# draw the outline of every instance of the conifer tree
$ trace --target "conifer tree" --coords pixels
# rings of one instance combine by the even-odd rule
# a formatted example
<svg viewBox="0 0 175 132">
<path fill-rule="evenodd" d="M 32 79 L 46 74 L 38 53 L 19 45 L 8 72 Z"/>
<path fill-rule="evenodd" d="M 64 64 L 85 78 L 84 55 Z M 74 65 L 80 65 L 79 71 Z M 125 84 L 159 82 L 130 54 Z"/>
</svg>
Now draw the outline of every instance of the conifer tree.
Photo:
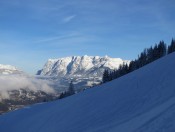
<svg viewBox="0 0 175 132">
<path fill-rule="evenodd" d="M 175 51 L 175 40 L 173 38 L 171 42 L 171 43 L 168 47 L 168 54 L 169 54 Z"/>
<path fill-rule="evenodd" d="M 160 41 L 159 45 L 158 46 L 158 53 L 159 51 L 158 56 L 159 54 L 158 58 L 160 58 L 166 55 L 167 50 L 166 45 L 164 42 L 165 41 Z"/>
<path fill-rule="evenodd" d="M 69 85 L 68 94 L 71 95 L 75 94 L 73 82 L 72 80 Z"/>
<path fill-rule="evenodd" d="M 164 56 L 168 53 L 168 54 L 174 52 L 175 50 L 175 40 L 173 39 L 172 38 L 171 45 L 168 46 L 168 50 L 166 44 L 165 45 L 164 41 L 160 41 L 159 44 L 155 44 L 155 46 L 153 47 L 151 46 L 150 48 L 146 49 L 142 52 L 141 53 L 138 57 L 138 58 L 130 62 L 130 64 L 128 65 L 124 63 L 122 65 L 121 64 L 117 70 L 113 70 L 113 71 L 109 73 L 109 71 L 107 70 L 104 71 L 103 78 L 103 83 L 107 82 L 114 79 L 118 78 L 124 75 L 140 68 Z"/>
<path fill-rule="evenodd" d="M 153 56 L 154 58 L 153 54 L 154 55 L 153 53 L 154 51 L 152 47 L 152 46 L 148 49 L 147 50 L 147 64 L 152 62 L 153 60 L 154 62 Z"/>
<path fill-rule="evenodd" d="M 109 81 L 110 80 L 109 77 L 109 71 L 106 69 L 105 68 L 103 75 L 103 83 L 105 83 Z"/>
</svg>

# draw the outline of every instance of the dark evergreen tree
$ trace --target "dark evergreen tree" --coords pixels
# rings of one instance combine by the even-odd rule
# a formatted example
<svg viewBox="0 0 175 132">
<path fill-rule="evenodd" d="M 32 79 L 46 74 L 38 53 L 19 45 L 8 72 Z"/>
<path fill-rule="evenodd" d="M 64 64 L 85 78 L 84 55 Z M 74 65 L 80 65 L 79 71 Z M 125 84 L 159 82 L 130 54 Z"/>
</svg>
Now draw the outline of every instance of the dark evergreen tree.
<svg viewBox="0 0 175 132">
<path fill-rule="evenodd" d="M 171 43 L 168 47 L 168 54 L 169 54 L 175 51 L 175 40 L 173 38 L 171 42 Z"/>
<path fill-rule="evenodd" d="M 153 49 L 153 61 L 157 60 L 159 58 L 159 54 L 158 45 L 156 43 Z"/>
<path fill-rule="evenodd" d="M 68 91 L 64 91 L 66 92 L 63 92 L 60 94 L 59 99 L 60 99 L 70 96 L 70 93 Z"/>
<path fill-rule="evenodd" d="M 72 95 L 75 94 L 74 85 L 73 86 L 73 81 L 71 81 L 69 85 L 68 91 L 62 92 L 59 97 L 59 99 L 61 99 Z"/>
<path fill-rule="evenodd" d="M 143 53 L 142 51 L 141 53 L 138 57 L 138 58 L 133 61 L 131 61 L 129 65 L 123 63 L 122 66 L 121 64 L 117 70 L 113 70 L 113 71 L 109 73 L 109 71 L 107 70 L 104 71 L 103 78 L 103 83 L 107 82 L 114 79 L 118 78 L 124 75 L 140 68 L 164 56 L 168 53 L 168 54 L 174 52 L 175 50 L 175 41 L 173 38 L 170 46 L 168 46 L 168 50 L 166 44 L 165 45 L 164 41 L 160 41 L 159 44 L 155 44 L 155 46 L 153 47 L 147 48 L 149 49 L 144 49 Z"/>
<path fill-rule="evenodd" d="M 129 65 L 129 72 L 131 72 L 137 69 L 137 61 L 135 60 L 133 61 L 131 61 Z"/>
<path fill-rule="evenodd" d="M 148 49 L 147 50 L 147 64 L 152 62 L 153 61 L 154 61 L 153 57 L 154 59 L 154 51 L 152 47 L 152 46 Z"/>
<path fill-rule="evenodd" d="M 75 94 L 73 82 L 72 80 L 69 85 L 68 94 L 71 95 Z"/>
<path fill-rule="evenodd" d="M 109 80 L 107 81 L 110 81 L 114 79 L 114 74 L 113 76 L 114 72 L 110 71 L 109 76 Z"/>
<path fill-rule="evenodd" d="M 59 97 L 59 99 L 65 98 L 64 97 L 64 93 L 62 92 Z"/>
<path fill-rule="evenodd" d="M 139 68 L 145 65 L 147 61 L 147 50 L 145 49 L 140 55 L 138 58 L 138 68 Z"/>
<path fill-rule="evenodd" d="M 165 43 L 163 42 L 165 41 L 160 41 L 159 45 L 158 46 L 158 58 L 160 58 L 166 55 L 167 49 L 167 47 Z"/>
<path fill-rule="evenodd" d="M 114 74 L 113 72 L 114 76 L 113 74 L 115 80 L 117 78 L 120 76 L 119 71 L 120 70 L 114 70 Z"/>
<path fill-rule="evenodd" d="M 175 50 L 175 40 L 173 38 L 171 44 L 172 48 L 172 52 L 174 52 Z"/>
<path fill-rule="evenodd" d="M 127 64 L 123 63 L 121 66 L 120 71 L 120 76 L 122 76 L 128 73 L 128 69 L 129 69 Z"/>
<path fill-rule="evenodd" d="M 105 69 L 103 74 L 103 78 L 101 79 L 103 79 L 103 83 L 105 83 L 109 81 L 110 80 L 109 77 L 109 71 L 106 69 Z"/>
</svg>

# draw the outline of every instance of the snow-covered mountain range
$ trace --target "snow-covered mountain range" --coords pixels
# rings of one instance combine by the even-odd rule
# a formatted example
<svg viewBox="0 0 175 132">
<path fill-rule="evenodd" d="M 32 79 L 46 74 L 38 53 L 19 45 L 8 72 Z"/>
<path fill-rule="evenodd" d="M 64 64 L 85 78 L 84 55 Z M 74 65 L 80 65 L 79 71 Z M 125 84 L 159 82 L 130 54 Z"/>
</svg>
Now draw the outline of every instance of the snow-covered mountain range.
<svg viewBox="0 0 175 132">
<path fill-rule="evenodd" d="M 56 59 L 49 59 L 44 66 L 42 70 L 38 71 L 39 76 L 40 75 L 59 76 L 65 77 L 66 76 L 72 77 L 77 76 L 96 76 L 98 77 L 102 75 L 104 69 L 110 69 L 112 70 L 118 68 L 120 64 L 127 63 L 129 63 L 129 61 L 120 59 L 121 58 L 111 58 L 107 56 L 103 57 L 95 56 L 90 56 L 84 55 L 86 56 L 75 56 L 62 58 Z"/>
<path fill-rule="evenodd" d="M 57 84 L 63 89 L 64 89 L 69 86 L 68 85 L 71 79 L 79 90 L 79 88 L 84 88 L 92 86 L 100 83 L 102 78 L 103 73 L 105 69 L 112 70 L 117 69 L 121 64 L 125 63 L 129 64 L 130 61 L 126 60 L 123 60 L 119 58 L 111 58 L 107 56 L 103 57 L 95 56 L 90 56 L 84 55 L 86 56 L 75 56 L 62 58 L 56 59 L 49 59 L 44 66 L 43 69 L 38 71 L 37 75 L 48 76 L 49 76 L 53 77 Z"/>
<path fill-rule="evenodd" d="M 0 116 L 0 131 L 5 132 L 35 132 L 33 131 L 42 132 L 54 132 L 58 131 L 63 132 L 174 132 L 175 130 L 175 76 L 175 68 L 174 70 L 175 62 L 175 53 L 172 53 L 137 70 L 110 82 L 104 84 L 60 100 L 48 103 L 35 105 Z"/>
</svg>

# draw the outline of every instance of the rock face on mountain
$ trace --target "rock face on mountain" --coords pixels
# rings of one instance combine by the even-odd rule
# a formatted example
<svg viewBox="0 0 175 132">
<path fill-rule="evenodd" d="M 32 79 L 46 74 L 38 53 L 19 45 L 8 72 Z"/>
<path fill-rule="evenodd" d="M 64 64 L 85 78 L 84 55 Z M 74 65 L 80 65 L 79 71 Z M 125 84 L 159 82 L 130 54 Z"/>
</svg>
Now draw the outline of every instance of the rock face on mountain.
<svg viewBox="0 0 175 132">
<path fill-rule="evenodd" d="M 104 70 L 104 69 L 108 69 L 112 70 L 118 68 L 120 64 L 127 63 L 129 63 L 129 61 L 120 59 L 121 58 L 111 58 L 107 56 L 103 57 L 95 56 L 90 56 L 84 55 L 86 56 L 75 56 L 62 58 L 56 59 L 49 59 L 45 65 L 44 66 L 42 70 L 38 71 L 38 75 L 58 76 L 63 77 L 67 76 L 70 77 L 78 76 L 83 77 L 94 76 L 98 77 L 101 76 Z"/>
<path fill-rule="evenodd" d="M 125 60 L 123 60 L 119 58 L 111 58 L 107 56 L 103 57 L 95 56 L 90 56 L 84 55 L 86 56 L 75 56 L 62 58 L 56 59 L 49 59 L 44 66 L 43 69 L 38 71 L 37 74 L 37 75 L 48 76 L 54 77 L 54 78 L 59 86 L 57 87 L 60 87 L 64 89 L 63 87 L 67 88 L 70 81 L 70 80 L 74 80 L 73 81 L 76 86 L 76 88 L 84 88 L 92 86 L 100 83 L 102 78 L 102 75 L 105 69 L 113 70 L 118 68 L 120 64 L 127 63 L 127 64 L 131 61 Z"/>
</svg>

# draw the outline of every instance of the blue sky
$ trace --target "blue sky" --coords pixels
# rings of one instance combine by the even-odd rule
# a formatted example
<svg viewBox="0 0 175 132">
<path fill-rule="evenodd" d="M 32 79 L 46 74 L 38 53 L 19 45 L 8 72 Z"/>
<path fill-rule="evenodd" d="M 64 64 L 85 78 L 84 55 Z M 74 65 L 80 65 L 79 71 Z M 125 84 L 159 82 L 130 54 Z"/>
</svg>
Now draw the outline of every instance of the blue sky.
<svg viewBox="0 0 175 132">
<path fill-rule="evenodd" d="M 29 73 L 34 74 L 39 68 L 40 70 L 48 58 L 57 58 L 75 55 L 97 55 L 102 56 L 107 55 L 111 57 L 119 57 L 125 59 L 135 59 L 137 56 L 144 48 L 149 47 L 163 39 L 168 45 L 173 37 L 175 37 L 175 1 L 173 0 L 120 0 L 0 0 L 0 64 L 10 64 L 16 66 Z"/>
</svg>

